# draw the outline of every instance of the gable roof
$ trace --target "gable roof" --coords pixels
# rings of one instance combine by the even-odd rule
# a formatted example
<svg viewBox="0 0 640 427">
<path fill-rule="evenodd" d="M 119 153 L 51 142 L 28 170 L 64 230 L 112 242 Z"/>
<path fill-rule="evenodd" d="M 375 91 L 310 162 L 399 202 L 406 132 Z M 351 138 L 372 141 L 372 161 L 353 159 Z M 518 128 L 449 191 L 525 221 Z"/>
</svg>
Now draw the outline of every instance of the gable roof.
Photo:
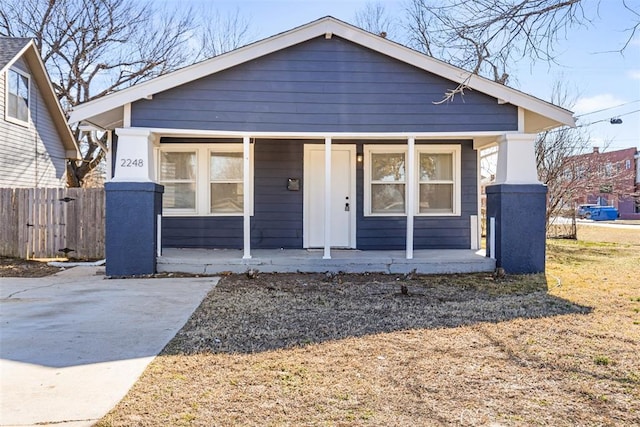
<svg viewBox="0 0 640 427">
<path fill-rule="evenodd" d="M 36 82 L 46 106 L 52 117 L 54 124 L 64 148 L 66 157 L 74 159 L 80 158 L 80 152 L 76 141 L 69 127 L 54 90 L 43 62 L 32 39 L 28 38 L 0 37 L 0 75 L 10 68 L 18 59 L 23 58 L 29 67 L 30 73 Z"/>
<path fill-rule="evenodd" d="M 125 105 L 130 103 L 204 77 L 323 35 L 328 38 L 335 35 L 354 43 L 447 79 L 456 84 L 464 83 L 467 88 L 495 97 L 499 103 L 509 103 L 524 109 L 525 132 L 536 132 L 564 125 L 575 126 L 575 120 L 572 112 L 517 90 L 495 82 L 446 63 L 397 43 L 373 34 L 329 16 L 195 64 L 135 85 L 98 99 L 74 107 L 69 119 L 70 123 L 86 122 L 104 128 L 111 128 L 122 125 Z"/>
</svg>

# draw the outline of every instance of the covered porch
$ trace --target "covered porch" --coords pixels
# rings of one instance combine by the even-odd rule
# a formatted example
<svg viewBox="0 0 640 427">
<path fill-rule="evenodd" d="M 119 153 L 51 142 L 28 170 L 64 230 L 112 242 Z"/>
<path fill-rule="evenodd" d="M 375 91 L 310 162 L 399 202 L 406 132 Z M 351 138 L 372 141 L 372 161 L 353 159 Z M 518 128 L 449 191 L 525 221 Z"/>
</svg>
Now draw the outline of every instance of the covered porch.
<svg viewBox="0 0 640 427">
<path fill-rule="evenodd" d="M 401 250 L 369 251 L 332 249 L 330 260 L 323 257 L 323 249 L 257 249 L 252 251 L 252 258 L 248 259 L 242 257 L 242 250 L 226 249 L 182 249 L 166 248 L 157 259 L 157 272 L 176 272 L 196 274 L 243 273 L 253 270 L 263 273 L 372 273 L 405 274 L 413 272 L 420 274 L 446 274 L 495 271 L 496 260 L 485 256 L 484 250 L 451 249 L 447 250 L 414 250 L 412 259 L 407 259 L 406 252 Z"/>
</svg>

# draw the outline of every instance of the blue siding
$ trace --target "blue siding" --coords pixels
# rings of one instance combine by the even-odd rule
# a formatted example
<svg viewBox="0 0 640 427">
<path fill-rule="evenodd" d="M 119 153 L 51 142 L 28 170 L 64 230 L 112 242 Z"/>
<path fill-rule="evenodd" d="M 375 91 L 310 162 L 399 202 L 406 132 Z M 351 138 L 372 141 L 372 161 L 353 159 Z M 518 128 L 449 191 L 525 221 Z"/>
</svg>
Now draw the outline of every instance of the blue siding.
<svg viewBox="0 0 640 427">
<path fill-rule="evenodd" d="M 302 248 L 303 226 L 303 147 L 305 142 L 316 143 L 320 141 L 286 140 L 257 140 L 254 149 L 254 215 L 251 222 L 251 244 L 253 248 Z M 473 150 L 471 141 L 429 141 L 429 144 L 462 144 L 462 215 L 458 217 L 414 217 L 414 249 L 447 248 L 470 248 L 469 215 L 477 215 L 477 153 Z M 243 235 L 242 217 L 164 217 L 163 222 L 163 247 L 215 248 L 242 248 Z M 404 249 L 406 240 L 406 217 L 363 217 L 363 166 L 359 162 L 356 175 L 357 229 L 357 248 L 363 250 L 386 249 Z M 302 183 L 300 191 L 287 191 L 287 178 L 300 178 Z M 334 141 L 334 143 L 356 144 L 358 153 L 363 153 L 363 144 L 370 144 L 370 141 Z M 405 145 L 405 141 L 376 141 L 384 144 L 397 143 Z M 425 141 L 415 141 L 419 145 Z"/>
<path fill-rule="evenodd" d="M 335 36 L 329 40 L 320 37 L 166 91 L 154 95 L 153 99 L 136 101 L 131 108 L 133 126 L 216 130 L 317 132 L 391 132 L 496 131 L 517 130 L 517 107 L 507 104 L 499 105 L 496 99 L 477 92 L 471 91 L 449 103 L 438 105 L 433 103 L 441 100 L 445 92 L 455 87 L 454 83 Z"/>
<path fill-rule="evenodd" d="M 302 183 L 303 171 L 303 141 L 265 140 L 258 140 L 254 148 L 255 159 L 254 166 L 254 215 L 251 226 L 251 243 L 253 248 L 301 248 L 303 243 L 303 192 L 302 185 L 299 191 L 287 191 L 287 184 L 288 178 L 298 178 Z"/>
<path fill-rule="evenodd" d="M 223 248 L 238 249 L 242 248 L 243 242 L 243 226 L 242 217 L 163 217 L 162 222 L 162 243 L 163 247 L 187 248 Z"/>
<path fill-rule="evenodd" d="M 303 171 L 303 141 L 259 140 L 254 146 L 254 215 L 251 222 L 251 244 L 253 248 L 301 248 L 303 232 L 303 191 L 287 191 L 287 178 L 298 178 L 302 181 Z M 241 217 L 164 217 L 163 222 L 163 247 L 212 248 L 242 248 L 243 240 L 243 222 Z M 177 140 L 165 139 L 164 142 L 177 142 Z"/>
<path fill-rule="evenodd" d="M 472 141 L 442 141 L 441 144 L 460 144 L 462 148 L 461 161 L 461 176 L 462 182 L 461 193 L 462 203 L 460 217 L 430 217 L 414 216 L 414 249 L 468 249 L 470 245 L 470 215 L 477 215 L 477 153 L 472 146 Z M 364 195 L 363 165 L 358 163 L 357 176 L 357 248 L 364 250 L 376 250 L 405 249 L 406 241 L 406 218 L 401 216 L 395 217 L 365 217 L 363 211 Z M 359 154 L 363 152 L 362 142 L 358 142 L 357 150 Z M 417 140 L 416 145 L 426 142 Z M 436 144 L 440 142 L 429 141 L 429 144 Z"/>
</svg>

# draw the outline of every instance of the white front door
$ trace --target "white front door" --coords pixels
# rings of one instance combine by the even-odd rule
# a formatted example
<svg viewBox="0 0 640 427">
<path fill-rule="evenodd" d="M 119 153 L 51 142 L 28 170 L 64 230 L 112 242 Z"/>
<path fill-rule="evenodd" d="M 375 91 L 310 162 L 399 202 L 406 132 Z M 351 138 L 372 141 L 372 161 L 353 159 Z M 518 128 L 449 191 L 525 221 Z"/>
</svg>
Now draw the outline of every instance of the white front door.
<svg viewBox="0 0 640 427">
<path fill-rule="evenodd" d="M 356 150 L 355 145 L 332 144 L 331 185 L 331 247 L 344 248 L 355 248 L 355 211 L 356 207 L 355 198 L 355 160 Z M 308 248 L 319 248 L 324 246 L 325 190 L 325 149 L 323 144 L 305 144 L 305 152 L 304 173 L 305 177 L 304 186 L 304 246 Z"/>
</svg>

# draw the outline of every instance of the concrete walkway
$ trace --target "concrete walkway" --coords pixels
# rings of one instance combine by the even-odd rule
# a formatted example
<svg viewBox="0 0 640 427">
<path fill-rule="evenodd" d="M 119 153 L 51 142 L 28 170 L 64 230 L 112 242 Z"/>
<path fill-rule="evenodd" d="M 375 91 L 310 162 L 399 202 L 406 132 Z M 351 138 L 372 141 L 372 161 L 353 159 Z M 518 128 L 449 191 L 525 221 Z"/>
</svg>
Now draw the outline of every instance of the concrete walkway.
<svg viewBox="0 0 640 427">
<path fill-rule="evenodd" d="M 75 267 L 52 276 L 36 279 L 0 278 L 0 426 L 23 426 L 50 423 L 65 426 L 91 426 L 118 403 L 153 359 L 184 324 L 206 295 L 217 283 L 217 278 L 144 279 L 106 280 L 96 267 Z"/>
</svg>

